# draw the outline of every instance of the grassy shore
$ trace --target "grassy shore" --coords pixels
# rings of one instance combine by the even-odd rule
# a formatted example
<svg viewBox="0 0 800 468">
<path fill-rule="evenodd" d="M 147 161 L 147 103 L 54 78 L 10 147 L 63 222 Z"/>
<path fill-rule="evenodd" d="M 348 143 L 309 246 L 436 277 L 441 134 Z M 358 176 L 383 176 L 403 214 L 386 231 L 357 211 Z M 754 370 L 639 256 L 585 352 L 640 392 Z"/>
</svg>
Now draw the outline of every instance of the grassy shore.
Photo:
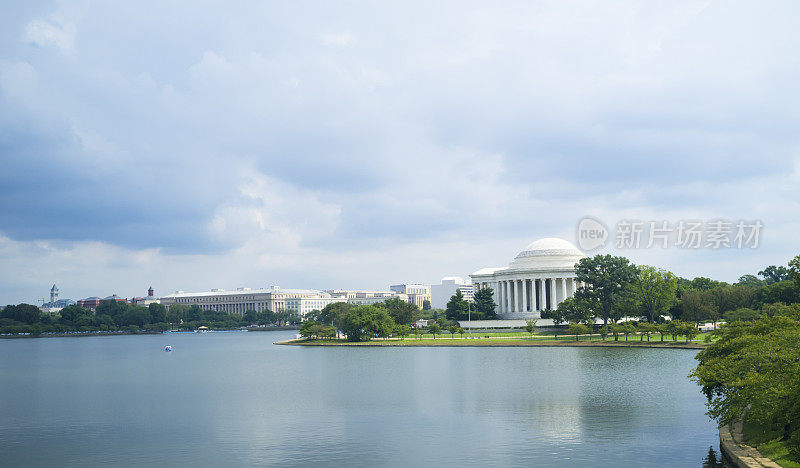
<svg viewBox="0 0 800 468">
<path fill-rule="evenodd" d="M 673 341 L 671 336 L 664 336 L 664 342 L 660 341 L 660 337 L 640 341 L 638 336 L 630 336 L 627 342 L 622 336 L 617 342 L 612 338 L 603 339 L 598 335 L 589 335 L 579 336 L 577 341 L 575 336 L 561 336 L 557 337 L 545 335 L 532 337 L 526 333 L 487 333 L 461 336 L 443 336 L 439 335 L 434 339 L 432 335 L 424 335 L 420 338 L 412 336 L 403 339 L 399 338 L 375 339 L 364 342 L 349 342 L 343 339 L 302 339 L 282 341 L 276 344 L 311 346 L 383 346 L 430 347 L 438 346 L 451 347 L 467 346 L 474 347 L 480 346 L 499 347 L 550 346 L 584 346 L 669 348 L 688 349 L 701 349 L 708 345 L 702 336 L 688 342 L 684 340 Z"/>
<path fill-rule="evenodd" d="M 767 427 L 751 423 L 745 423 L 742 428 L 743 442 L 755 448 L 765 457 L 769 458 L 784 468 L 800 468 L 800 462 L 790 458 L 788 445 L 786 441 L 781 441 L 779 433 Z"/>
</svg>

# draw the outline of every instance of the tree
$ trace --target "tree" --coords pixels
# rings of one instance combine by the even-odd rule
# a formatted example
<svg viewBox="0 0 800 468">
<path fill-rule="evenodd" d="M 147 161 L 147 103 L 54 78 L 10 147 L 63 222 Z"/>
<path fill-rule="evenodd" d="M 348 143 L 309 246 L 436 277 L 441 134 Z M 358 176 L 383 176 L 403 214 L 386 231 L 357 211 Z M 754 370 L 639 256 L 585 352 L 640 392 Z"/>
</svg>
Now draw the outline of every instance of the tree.
<svg viewBox="0 0 800 468">
<path fill-rule="evenodd" d="M 579 288 L 575 294 L 576 298 L 598 304 L 602 315 L 604 326 L 612 318 L 613 308 L 618 296 L 626 285 L 634 281 L 636 273 L 636 269 L 627 258 L 608 255 L 598 255 L 583 258 L 576 264 L 575 269 L 578 281 L 585 282 L 586 286 Z"/>
<path fill-rule="evenodd" d="M 627 342 L 628 341 L 628 337 L 630 334 L 634 334 L 636 332 L 636 328 L 634 326 L 631 322 L 625 322 L 619 325 L 621 333 L 625 336 L 625 341 Z"/>
<path fill-rule="evenodd" d="M 157 323 L 166 322 L 167 311 L 165 305 L 158 303 L 152 303 L 148 305 L 148 309 L 150 316 L 150 323 Z"/>
<path fill-rule="evenodd" d="M 90 314 L 90 311 L 82 308 L 76 304 L 74 304 L 63 308 L 60 310 L 61 322 L 67 324 L 71 324 L 75 322 L 80 316 Z"/>
<path fill-rule="evenodd" d="M 689 376 L 699 384 L 708 400 L 708 415 L 717 420 L 720 425 L 730 424 L 743 418 L 745 423 L 760 425 L 775 433 L 775 438 L 786 441 L 790 451 L 795 459 L 800 459 L 800 378 L 800 362 L 797 358 L 797 351 L 800 347 L 800 322 L 787 317 L 777 316 L 764 318 L 751 322 L 740 322 L 728 325 L 719 330 L 719 339 L 708 347 L 700 351 L 696 357 L 700 364 Z"/>
<path fill-rule="evenodd" d="M 577 323 L 571 323 L 568 328 L 568 334 L 575 335 L 576 341 L 579 341 L 579 336 L 588 334 L 589 330 L 587 326 L 583 324 Z"/>
<path fill-rule="evenodd" d="M 717 308 L 713 301 L 711 291 L 701 291 L 691 290 L 685 292 L 681 300 L 681 307 L 682 311 L 681 318 L 685 320 L 689 320 L 697 323 L 710 318 L 718 317 Z"/>
<path fill-rule="evenodd" d="M 456 289 L 456 294 L 451 297 L 447 304 L 446 311 L 446 318 L 453 320 L 466 320 L 468 313 L 468 303 L 465 299 L 460 289 Z"/>
<path fill-rule="evenodd" d="M 381 304 L 376 304 L 376 306 L 386 309 L 390 316 L 391 316 L 395 323 L 399 324 L 408 325 L 414 322 L 415 318 L 419 311 L 416 305 L 413 304 L 398 298 L 389 298 Z"/>
<path fill-rule="evenodd" d="M 789 263 L 789 272 L 788 270 L 789 275 L 793 280 L 798 288 L 800 288 L 800 254 L 792 259 Z"/>
<path fill-rule="evenodd" d="M 747 274 L 739 277 L 739 278 L 736 284 L 738 285 L 755 287 L 764 285 L 764 282 L 756 276 L 751 274 Z"/>
<path fill-rule="evenodd" d="M 461 327 L 458 327 L 457 331 L 461 336 L 462 340 L 463 338 L 464 333 L 465 335 L 465 330 Z"/>
<path fill-rule="evenodd" d="M 180 323 L 185 316 L 186 312 L 188 308 L 182 304 L 172 304 L 167 308 L 166 321 L 169 323 Z"/>
<path fill-rule="evenodd" d="M 681 333 L 682 329 L 682 325 L 680 321 L 677 320 L 673 320 L 665 324 L 666 325 L 664 329 L 666 333 L 672 336 L 673 341 L 677 341 L 677 336 Z"/>
<path fill-rule="evenodd" d="M 244 314 L 243 317 L 243 321 L 249 324 L 253 324 L 257 322 L 258 320 L 258 312 L 252 309 L 248 309 Z"/>
<path fill-rule="evenodd" d="M 451 339 L 453 339 L 454 335 L 458 332 L 459 326 L 456 324 L 454 323 L 450 325 L 445 329 L 451 334 Z"/>
<path fill-rule="evenodd" d="M 791 263 L 790 263 L 790 270 L 783 266 L 779 266 L 771 265 L 767 267 L 763 270 L 758 272 L 758 275 L 764 278 L 764 281 L 768 284 L 770 284 L 788 280 L 792 278 L 790 272 L 791 267 Z"/>
<path fill-rule="evenodd" d="M 350 310 L 354 305 L 344 302 L 335 302 L 326 305 L 322 310 L 317 311 L 313 311 L 309 314 L 309 318 L 325 324 L 332 324 L 336 323 L 336 317 Z"/>
<path fill-rule="evenodd" d="M 526 321 L 525 329 L 531 336 L 532 339 L 533 337 L 535 332 L 536 326 L 538 320 L 534 319 L 530 319 Z"/>
<path fill-rule="evenodd" d="M 555 324 L 559 324 L 569 322 L 589 324 L 593 324 L 594 320 L 594 309 L 598 308 L 598 305 L 593 305 L 590 299 L 585 298 L 571 297 L 564 300 L 559 304 L 556 310 L 551 312 L 550 316 L 553 320 Z"/>
<path fill-rule="evenodd" d="M 28 324 L 33 324 L 39 322 L 41 315 L 41 310 L 37 307 L 33 305 L 22 303 L 24 304 L 10 305 L 5 308 L 2 316 L 20 322 Z"/>
<path fill-rule="evenodd" d="M 671 272 L 646 265 L 641 265 L 636 267 L 637 272 L 633 284 L 639 302 L 643 308 L 647 318 L 650 323 L 654 323 L 659 317 L 666 314 L 669 310 L 676 302 L 677 278 Z"/>
<path fill-rule="evenodd" d="M 395 324 L 385 309 L 380 308 L 370 305 L 360 305 L 352 308 L 337 318 L 337 326 L 347 337 L 347 341 L 367 341 L 373 336 L 388 336 L 395 328 Z"/>
<path fill-rule="evenodd" d="M 726 322 L 729 323 L 740 321 L 745 321 L 747 322 L 756 320 L 760 317 L 760 313 L 754 310 L 747 308 L 741 308 L 734 311 L 725 312 L 724 317 Z"/>
<path fill-rule="evenodd" d="M 399 336 L 403 341 L 407 335 L 408 336 L 411 330 L 410 329 L 408 325 L 397 324 L 393 333 L 395 335 Z"/>
<path fill-rule="evenodd" d="M 640 342 L 645 335 L 649 343 L 650 340 L 650 335 L 656 332 L 656 327 L 653 323 L 645 322 L 640 322 L 637 326 L 641 334 Z"/>
<path fill-rule="evenodd" d="M 684 335 L 687 343 L 692 340 L 699 334 L 699 331 L 694 324 L 690 323 L 682 323 L 681 325 L 680 334 Z"/>
<path fill-rule="evenodd" d="M 320 323 L 314 320 L 308 320 L 303 322 L 298 333 L 302 336 L 306 338 L 311 338 L 317 336 L 319 336 L 324 326 Z"/>
<path fill-rule="evenodd" d="M 474 313 L 478 319 L 492 319 L 496 318 L 496 314 L 495 310 L 498 305 L 494 302 L 493 293 L 494 293 L 492 288 L 486 287 L 488 288 L 482 288 L 473 294 L 474 308 Z"/>
<path fill-rule="evenodd" d="M 609 329 L 608 326 L 604 326 L 599 328 L 598 332 L 601 337 L 603 341 L 605 341 L 609 333 Z"/>
<path fill-rule="evenodd" d="M 614 323 L 603 326 L 607 329 L 607 334 L 609 334 L 613 335 L 615 343 L 618 339 L 619 335 L 622 331 L 621 325 Z"/>
<path fill-rule="evenodd" d="M 436 322 L 430 324 L 428 328 L 429 332 L 433 334 L 433 338 L 435 339 L 437 334 L 441 332 L 441 328 Z"/>
</svg>

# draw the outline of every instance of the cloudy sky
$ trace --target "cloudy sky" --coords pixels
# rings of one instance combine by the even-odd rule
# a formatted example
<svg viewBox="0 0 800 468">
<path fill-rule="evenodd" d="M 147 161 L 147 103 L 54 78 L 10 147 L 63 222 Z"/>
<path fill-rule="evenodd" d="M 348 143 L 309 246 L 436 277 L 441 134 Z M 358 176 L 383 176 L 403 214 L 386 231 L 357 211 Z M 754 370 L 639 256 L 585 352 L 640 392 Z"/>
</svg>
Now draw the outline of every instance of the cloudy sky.
<svg viewBox="0 0 800 468">
<path fill-rule="evenodd" d="M 65 297 L 142 295 L 151 284 L 158 294 L 218 287 L 384 288 L 398 282 L 434 282 L 447 275 L 465 275 L 481 267 L 506 265 L 528 242 L 553 235 L 574 241 L 577 220 L 589 214 L 613 227 L 620 219 L 663 220 L 700 219 L 761 220 L 764 225 L 758 249 L 603 249 L 689 277 L 708 276 L 730 281 L 771 264 L 784 264 L 800 251 L 800 40 L 797 2 L 474 2 L 403 2 L 35 2 L 5 2 L 0 9 L 0 303 L 34 302 L 56 282 Z"/>
</svg>

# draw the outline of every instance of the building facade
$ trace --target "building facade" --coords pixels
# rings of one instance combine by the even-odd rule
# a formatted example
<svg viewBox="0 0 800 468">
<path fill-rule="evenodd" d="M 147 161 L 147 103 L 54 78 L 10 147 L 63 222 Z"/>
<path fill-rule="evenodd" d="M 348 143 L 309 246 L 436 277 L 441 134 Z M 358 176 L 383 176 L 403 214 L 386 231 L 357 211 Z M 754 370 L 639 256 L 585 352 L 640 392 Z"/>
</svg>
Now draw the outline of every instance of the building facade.
<svg viewBox="0 0 800 468">
<path fill-rule="evenodd" d="M 174 304 L 181 304 L 189 306 L 197 305 L 204 310 L 222 311 L 234 314 L 242 315 L 248 310 L 262 311 L 267 310 L 275 312 L 287 310 L 287 300 L 302 298 L 315 299 L 324 299 L 331 298 L 330 294 L 321 291 L 306 289 L 284 289 L 277 286 L 273 286 L 267 289 L 238 288 L 234 290 L 213 289 L 210 291 L 189 293 L 181 291 L 160 298 L 161 303 L 168 307 Z"/>
<path fill-rule="evenodd" d="M 426 301 L 429 303 L 431 302 L 431 291 L 430 286 L 421 284 L 399 284 L 390 286 L 390 290 L 400 294 L 406 294 L 408 302 L 416 305 L 419 309 L 423 309 Z"/>
<path fill-rule="evenodd" d="M 443 277 L 440 285 L 431 285 L 431 299 L 432 307 L 441 309 L 445 309 L 452 296 L 455 295 L 457 290 L 460 290 L 467 301 L 472 302 L 473 296 L 473 286 L 469 281 L 459 277 Z"/>
<path fill-rule="evenodd" d="M 494 300 L 497 304 L 496 313 L 501 319 L 513 319 L 538 318 L 543 310 L 553 310 L 565 299 L 573 296 L 577 288 L 581 286 L 575 277 L 575 264 L 585 255 L 570 242 L 557 238 L 544 238 L 530 244 L 516 256 L 514 260 L 506 267 L 484 268 L 473 273 L 470 277 L 476 290 L 491 287 L 494 291 Z"/>
</svg>

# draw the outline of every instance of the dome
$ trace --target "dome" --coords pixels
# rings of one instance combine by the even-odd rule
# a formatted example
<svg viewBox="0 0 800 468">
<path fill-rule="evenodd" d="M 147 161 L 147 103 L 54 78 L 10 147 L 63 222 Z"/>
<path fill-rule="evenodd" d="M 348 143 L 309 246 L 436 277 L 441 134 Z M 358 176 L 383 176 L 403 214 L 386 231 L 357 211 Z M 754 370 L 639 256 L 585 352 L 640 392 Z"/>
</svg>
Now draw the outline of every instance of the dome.
<svg viewBox="0 0 800 468">
<path fill-rule="evenodd" d="M 585 256 L 581 251 L 570 242 L 566 240 L 558 238 L 543 238 L 531 243 L 522 250 L 509 265 L 509 269 L 515 270 L 522 269 L 569 269 L 574 268 L 575 263 Z"/>
<path fill-rule="evenodd" d="M 529 244 L 517 257 L 523 256 L 544 255 L 583 255 L 581 251 L 571 243 L 566 240 L 558 238 L 543 238 Z"/>
</svg>

